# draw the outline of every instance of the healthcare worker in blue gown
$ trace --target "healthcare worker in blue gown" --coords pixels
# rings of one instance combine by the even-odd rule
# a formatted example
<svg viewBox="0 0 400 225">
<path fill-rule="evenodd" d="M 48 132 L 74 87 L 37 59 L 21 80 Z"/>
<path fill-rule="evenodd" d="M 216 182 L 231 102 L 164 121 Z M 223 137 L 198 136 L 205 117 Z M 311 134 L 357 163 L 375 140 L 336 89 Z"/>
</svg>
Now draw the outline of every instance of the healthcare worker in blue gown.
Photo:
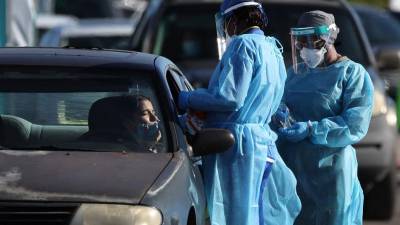
<svg viewBox="0 0 400 225">
<path fill-rule="evenodd" d="M 299 20 L 297 28 L 291 28 L 293 60 L 293 68 L 289 69 L 283 99 L 296 123 L 287 128 L 280 128 L 279 133 L 278 149 L 287 164 L 295 174 L 298 184 L 298 191 L 302 204 L 300 215 L 296 219 L 295 224 L 302 225 L 362 225 L 363 199 L 363 193 L 357 175 L 357 162 L 355 150 L 351 145 L 358 142 L 366 135 L 370 121 L 372 109 L 374 88 L 369 75 L 363 66 L 336 52 L 334 44 L 340 29 L 335 25 L 334 15 L 319 11 L 312 11 L 302 14 Z"/>
<path fill-rule="evenodd" d="M 204 126 L 208 127 L 229 129 L 233 134 L 236 140 L 234 147 L 223 153 L 210 155 L 203 158 L 204 180 L 209 212 L 212 225 L 242 225 L 285 224 L 280 221 L 293 221 L 300 209 L 300 201 L 296 193 L 296 182 L 293 174 L 284 164 L 277 151 L 275 144 L 277 136 L 268 125 L 272 115 L 276 112 L 282 97 L 286 75 L 286 71 L 281 52 L 276 39 L 265 36 L 262 30 L 266 24 L 266 18 L 260 3 L 255 1 L 233 0 L 225 0 L 216 16 L 217 29 L 219 48 L 222 57 L 213 74 L 207 89 L 199 89 L 189 92 L 182 92 L 179 97 L 179 108 L 208 113 Z M 269 175 L 273 178 L 272 182 L 268 182 Z M 286 209 L 288 203 L 291 210 Z M 224 44 L 227 44 L 225 52 Z M 287 185 L 282 187 L 276 185 Z M 265 193 L 269 191 L 274 193 Z"/>
</svg>

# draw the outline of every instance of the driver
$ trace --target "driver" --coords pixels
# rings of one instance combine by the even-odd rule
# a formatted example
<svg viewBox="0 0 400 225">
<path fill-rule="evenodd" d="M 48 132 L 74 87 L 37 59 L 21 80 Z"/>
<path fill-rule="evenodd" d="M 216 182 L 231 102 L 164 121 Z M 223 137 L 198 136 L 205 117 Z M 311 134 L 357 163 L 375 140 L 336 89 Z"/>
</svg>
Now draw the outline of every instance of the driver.
<svg viewBox="0 0 400 225">
<path fill-rule="evenodd" d="M 159 120 L 156 114 L 152 103 L 150 99 L 141 95 L 134 96 L 130 95 L 125 95 L 123 96 L 115 96 L 103 98 L 96 101 L 91 107 L 89 113 L 88 126 L 89 124 L 89 132 L 84 135 L 84 139 L 94 141 L 108 141 L 124 143 L 133 143 L 142 147 L 147 150 L 156 152 L 155 146 L 161 139 L 161 133 L 159 127 Z"/>
</svg>

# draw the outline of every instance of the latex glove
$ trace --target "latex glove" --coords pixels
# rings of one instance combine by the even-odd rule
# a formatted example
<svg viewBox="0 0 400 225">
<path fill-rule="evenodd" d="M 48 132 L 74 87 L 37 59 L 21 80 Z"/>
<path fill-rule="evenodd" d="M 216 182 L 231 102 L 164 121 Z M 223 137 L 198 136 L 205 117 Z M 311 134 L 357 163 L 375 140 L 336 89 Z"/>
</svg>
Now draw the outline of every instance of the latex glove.
<svg viewBox="0 0 400 225">
<path fill-rule="evenodd" d="M 286 139 L 292 142 L 298 142 L 303 140 L 309 135 L 310 131 L 310 127 L 308 122 L 298 122 L 293 125 L 293 126 L 286 128 L 281 128 L 278 130 L 279 134 L 285 138 Z"/>
<path fill-rule="evenodd" d="M 195 134 L 201 130 L 204 124 L 204 121 L 199 118 L 195 115 L 190 113 L 185 113 L 185 114 L 179 117 L 179 121 L 180 125 L 184 131 L 194 136 Z"/>
<path fill-rule="evenodd" d="M 287 110 L 281 110 L 277 109 L 279 110 L 272 116 L 272 120 L 274 124 L 278 127 L 286 128 L 286 121 L 290 120 L 289 119 L 289 111 Z"/>
</svg>

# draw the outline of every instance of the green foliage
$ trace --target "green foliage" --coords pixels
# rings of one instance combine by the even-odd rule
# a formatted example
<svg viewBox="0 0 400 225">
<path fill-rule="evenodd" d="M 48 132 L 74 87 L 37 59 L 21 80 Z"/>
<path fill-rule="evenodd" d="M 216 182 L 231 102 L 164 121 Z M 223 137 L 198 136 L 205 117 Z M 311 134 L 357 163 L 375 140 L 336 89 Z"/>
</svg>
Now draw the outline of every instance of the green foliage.
<svg viewBox="0 0 400 225">
<path fill-rule="evenodd" d="M 349 0 L 350 3 L 360 3 L 372 5 L 377 6 L 382 8 L 386 8 L 388 5 L 388 1 L 390 0 Z"/>
</svg>

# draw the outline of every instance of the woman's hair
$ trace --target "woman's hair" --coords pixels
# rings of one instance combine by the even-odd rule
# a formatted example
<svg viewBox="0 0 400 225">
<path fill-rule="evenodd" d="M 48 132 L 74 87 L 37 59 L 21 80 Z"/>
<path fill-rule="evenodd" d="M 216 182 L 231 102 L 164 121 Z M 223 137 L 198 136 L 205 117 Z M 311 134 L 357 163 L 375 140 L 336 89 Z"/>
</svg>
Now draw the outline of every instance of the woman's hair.
<svg viewBox="0 0 400 225">
<path fill-rule="evenodd" d="M 108 97 L 100 99 L 93 103 L 89 111 L 89 118 L 88 120 L 89 130 L 116 130 L 121 131 L 125 129 L 124 123 L 128 119 L 133 118 L 135 114 L 139 113 L 139 103 L 145 100 L 150 101 L 150 98 L 140 95 L 125 95 L 121 96 L 116 96 Z"/>
<path fill-rule="evenodd" d="M 242 7 L 235 10 L 233 12 L 232 16 L 234 16 L 241 25 L 247 28 L 251 27 L 256 26 L 260 27 L 261 29 L 265 29 L 267 24 L 266 18 L 264 14 L 260 8 L 256 6 L 250 6 L 246 7 Z"/>
</svg>

